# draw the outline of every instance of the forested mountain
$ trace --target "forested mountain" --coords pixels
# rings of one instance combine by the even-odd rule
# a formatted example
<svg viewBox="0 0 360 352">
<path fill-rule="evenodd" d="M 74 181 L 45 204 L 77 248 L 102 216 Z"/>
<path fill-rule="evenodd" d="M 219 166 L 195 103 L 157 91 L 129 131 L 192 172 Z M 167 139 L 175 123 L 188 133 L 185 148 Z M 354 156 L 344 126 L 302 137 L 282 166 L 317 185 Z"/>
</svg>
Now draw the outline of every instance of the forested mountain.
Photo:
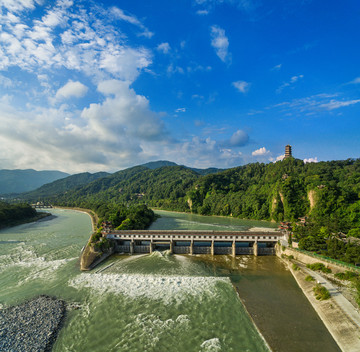
<svg viewBox="0 0 360 352">
<path fill-rule="evenodd" d="M 279 162 L 267 164 L 250 164 L 200 178 L 188 193 L 188 202 L 192 211 L 202 214 L 230 215 L 243 218 L 296 221 L 299 217 L 310 215 L 313 221 L 324 226 L 334 227 L 345 231 L 350 228 L 360 226 L 360 159 L 352 160 L 312 163 L 304 164 L 302 160 L 291 158 Z"/>
<path fill-rule="evenodd" d="M 35 189 L 43 185 L 65 177 L 69 176 L 69 174 L 63 172 L 57 171 L 38 171 L 30 169 L 24 170 L 12 170 L 2 169 L 0 172 L 0 194 L 2 195 L 6 194 L 27 192 Z"/>
<path fill-rule="evenodd" d="M 150 162 L 140 165 L 150 169 L 156 169 L 165 166 L 177 166 L 177 164 L 173 162 L 169 161 L 161 160 L 159 161 L 154 161 Z"/>
<path fill-rule="evenodd" d="M 135 204 L 140 203 L 155 203 L 160 200 L 162 203 L 166 203 L 168 207 L 176 208 L 179 204 L 186 203 L 186 193 L 200 176 L 200 175 L 189 169 L 181 166 L 167 166 L 155 169 L 150 169 L 143 166 L 138 166 L 120 171 L 108 176 L 92 182 L 82 187 L 75 188 L 63 195 L 59 195 L 56 197 L 49 197 L 49 200 L 54 203 L 71 206 L 91 207 L 92 204 L 102 202 L 131 203 Z"/>
<path fill-rule="evenodd" d="M 16 224 L 20 223 L 29 219 L 35 218 L 37 214 L 36 210 L 31 207 L 30 205 L 26 204 L 9 204 L 4 202 L 0 202 L 0 228 L 7 226 Z"/>
<path fill-rule="evenodd" d="M 284 220 L 296 222 L 299 217 L 307 216 L 318 225 L 345 232 L 360 227 L 360 159 L 353 160 L 322 162 L 304 164 L 302 160 L 289 158 L 282 161 L 268 164 L 256 163 L 246 165 L 204 176 L 188 168 L 181 166 L 165 166 L 153 169 L 143 166 L 139 166 L 124 170 L 72 189 L 65 194 L 49 197 L 51 202 L 61 205 L 88 207 L 103 202 L 131 204 L 145 203 L 151 206 L 170 210 L 187 211 L 207 215 L 225 215 L 243 218 L 271 220 L 280 221 Z"/>
<path fill-rule="evenodd" d="M 141 165 L 150 169 L 155 169 L 166 166 L 178 166 L 176 163 L 168 161 L 153 161 L 155 162 L 151 162 Z M 184 165 L 180 165 L 193 171 L 194 171 L 200 175 L 206 175 L 216 173 L 222 171 L 224 171 L 224 169 L 212 168 L 203 169 L 195 168 L 188 167 Z"/>
<path fill-rule="evenodd" d="M 109 173 L 104 172 L 100 172 L 92 174 L 87 172 L 73 175 L 46 184 L 35 190 L 21 195 L 23 198 L 36 201 L 42 200 L 43 198 L 47 198 L 51 197 L 55 195 L 60 195 L 65 193 L 69 190 L 89 183 L 100 178 L 110 175 Z"/>
</svg>

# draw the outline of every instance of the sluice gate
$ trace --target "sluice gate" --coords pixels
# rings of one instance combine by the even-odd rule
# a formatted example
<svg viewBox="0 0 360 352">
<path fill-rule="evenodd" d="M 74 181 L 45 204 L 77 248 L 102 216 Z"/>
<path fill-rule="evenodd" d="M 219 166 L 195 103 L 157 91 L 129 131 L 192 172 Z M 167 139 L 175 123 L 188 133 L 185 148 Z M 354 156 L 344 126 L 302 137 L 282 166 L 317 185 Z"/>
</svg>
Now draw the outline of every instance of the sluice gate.
<svg viewBox="0 0 360 352">
<path fill-rule="evenodd" d="M 228 232 L 180 230 L 168 231 L 161 230 L 157 231 L 152 230 L 146 231 L 114 231 L 113 230 L 104 235 L 114 243 L 115 252 L 132 254 L 143 253 L 151 253 L 157 250 L 168 250 L 172 253 L 177 254 L 187 254 L 192 255 L 196 254 L 225 255 L 230 255 L 234 256 L 239 255 L 275 255 L 275 245 L 279 240 L 284 239 L 284 234 L 280 232 Z"/>
</svg>

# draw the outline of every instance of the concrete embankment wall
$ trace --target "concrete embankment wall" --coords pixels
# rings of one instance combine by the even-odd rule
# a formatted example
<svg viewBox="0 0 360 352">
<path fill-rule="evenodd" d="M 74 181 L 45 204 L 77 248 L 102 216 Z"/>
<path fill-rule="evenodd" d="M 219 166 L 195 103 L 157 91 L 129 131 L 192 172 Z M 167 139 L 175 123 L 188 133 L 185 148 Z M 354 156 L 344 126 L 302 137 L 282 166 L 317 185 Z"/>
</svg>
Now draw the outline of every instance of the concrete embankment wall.
<svg viewBox="0 0 360 352">
<path fill-rule="evenodd" d="M 277 245 L 276 248 L 276 255 L 280 257 L 282 253 L 288 256 L 293 255 L 294 259 L 306 264 L 323 263 L 325 266 L 330 268 L 334 274 L 339 272 L 343 272 L 346 270 L 351 270 L 351 268 L 344 266 L 338 265 L 335 263 L 329 262 L 320 258 L 314 257 L 311 256 L 288 247 L 283 250 L 282 251 L 282 247 Z"/>
</svg>

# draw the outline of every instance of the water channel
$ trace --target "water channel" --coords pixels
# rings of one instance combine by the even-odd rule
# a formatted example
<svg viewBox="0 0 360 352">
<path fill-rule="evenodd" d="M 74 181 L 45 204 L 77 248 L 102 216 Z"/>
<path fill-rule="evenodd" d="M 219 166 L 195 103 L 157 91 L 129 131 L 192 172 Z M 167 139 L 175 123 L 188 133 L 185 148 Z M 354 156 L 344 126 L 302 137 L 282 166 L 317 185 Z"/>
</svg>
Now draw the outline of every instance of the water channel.
<svg viewBox="0 0 360 352">
<path fill-rule="evenodd" d="M 41 294 L 52 295 L 80 305 L 81 309 L 69 311 L 67 319 L 53 350 L 58 352 L 97 351 L 199 352 L 208 351 L 268 351 L 266 344 L 254 325 L 246 310 L 247 309 L 273 351 L 339 351 L 337 346 L 281 261 L 274 257 L 261 257 L 243 256 L 233 259 L 228 256 L 189 256 L 171 255 L 167 252 L 156 252 L 150 255 L 122 255 L 114 256 L 90 273 L 80 273 L 79 268 L 79 255 L 91 232 L 90 218 L 86 214 L 69 210 L 54 209 L 52 219 L 0 230 L 0 303 L 3 307 L 20 303 Z M 268 223 L 163 212 L 159 212 L 162 217 L 152 225 L 152 229 L 164 229 L 243 230 L 256 227 L 274 227 Z"/>
</svg>

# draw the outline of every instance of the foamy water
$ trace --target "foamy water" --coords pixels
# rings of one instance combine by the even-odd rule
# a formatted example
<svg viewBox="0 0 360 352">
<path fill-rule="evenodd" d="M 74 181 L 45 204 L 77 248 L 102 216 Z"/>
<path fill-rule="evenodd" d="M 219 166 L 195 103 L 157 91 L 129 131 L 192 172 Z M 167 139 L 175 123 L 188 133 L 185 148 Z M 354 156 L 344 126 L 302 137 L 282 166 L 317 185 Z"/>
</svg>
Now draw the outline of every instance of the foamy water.
<svg viewBox="0 0 360 352">
<path fill-rule="evenodd" d="M 231 287 L 231 283 L 229 278 L 217 277 L 200 277 L 170 276 L 144 275 L 139 274 L 135 275 L 123 274 L 82 274 L 69 281 L 69 286 L 73 287 L 77 289 L 88 288 L 92 289 L 94 293 L 103 295 L 106 293 L 119 294 L 124 295 L 132 299 L 142 297 L 153 300 L 160 300 L 165 304 L 178 304 L 192 296 L 197 296 L 197 299 L 200 301 L 203 295 L 210 295 L 216 297 L 218 294 L 216 287 L 219 283 L 224 283 Z"/>
<path fill-rule="evenodd" d="M 47 294 L 65 299 L 78 309 L 70 309 L 66 323 L 53 350 L 55 352 L 101 352 L 105 351 L 138 352 L 159 352 L 172 351 L 176 352 L 233 351 L 267 351 L 266 347 L 247 316 L 228 277 L 215 276 L 213 268 L 209 268 L 200 261 L 179 255 L 172 255 L 168 252 L 155 252 L 150 255 L 122 256 L 112 258 L 94 271 L 89 273 L 80 273 L 78 263 L 78 257 L 91 232 L 90 219 L 86 214 L 61 210 L 53 210 L 57 217 L 50 221 L 24 225 L 14 228 L 0 231 L 0 307 L 26 300 L 41 294 Z"/>
</svg>

